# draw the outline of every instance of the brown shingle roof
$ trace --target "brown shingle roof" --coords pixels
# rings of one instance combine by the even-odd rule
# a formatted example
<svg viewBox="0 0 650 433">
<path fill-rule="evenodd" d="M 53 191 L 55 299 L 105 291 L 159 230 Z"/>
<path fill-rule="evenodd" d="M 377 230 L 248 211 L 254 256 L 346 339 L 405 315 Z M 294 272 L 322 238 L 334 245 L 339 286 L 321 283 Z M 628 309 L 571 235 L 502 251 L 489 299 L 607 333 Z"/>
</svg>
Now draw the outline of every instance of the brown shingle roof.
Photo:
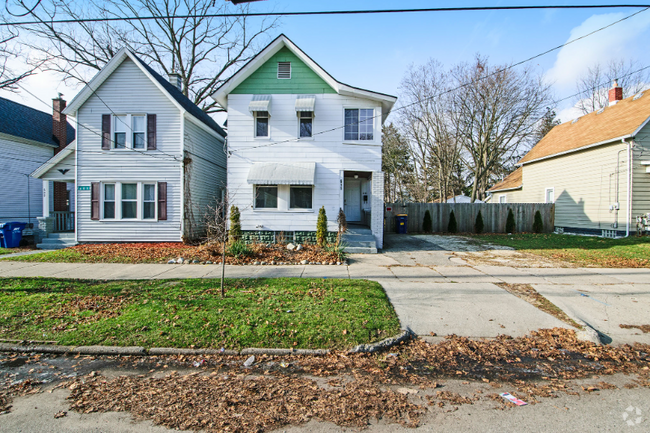
<svg viewBox="0 0 650 433">
<path fill-rule="evenodd" d="M 650 89 L 634 101 L 634 96 L 620 101 L 616 105 L 605 108 L 602 113 L 594 112 L 581 117 L 575 122 L 567 122 L 555 127 L 518 162 L 521 164 L 595 144 L 615 140 L 632 134 L 650 118 Z"/>
<path fill-rule="evenodd" d="M 489 192 L 493 192 L 518 188 L 522 186 L 522 179 L 523 167 L 519 167 L 509 175 L 502 181 L 498 183 L 488 190 Z"/>
</svg>

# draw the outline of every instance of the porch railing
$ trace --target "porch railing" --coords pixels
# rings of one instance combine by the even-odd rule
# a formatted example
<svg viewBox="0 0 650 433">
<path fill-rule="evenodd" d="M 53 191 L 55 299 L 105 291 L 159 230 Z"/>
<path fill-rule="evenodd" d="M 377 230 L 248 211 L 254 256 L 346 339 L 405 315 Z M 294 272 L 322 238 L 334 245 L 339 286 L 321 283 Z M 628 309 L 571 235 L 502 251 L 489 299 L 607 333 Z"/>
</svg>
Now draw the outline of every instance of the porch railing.
<svg viewBox="0 0 650 433">
<path fill-rule="evenodd" d="M 75 228 L 74 223 L 74 212 L 64 211 L 55 211 L 50 214 L 54 219 L 54 233 L 67 232 L 74 232 Z"/>
</svg>

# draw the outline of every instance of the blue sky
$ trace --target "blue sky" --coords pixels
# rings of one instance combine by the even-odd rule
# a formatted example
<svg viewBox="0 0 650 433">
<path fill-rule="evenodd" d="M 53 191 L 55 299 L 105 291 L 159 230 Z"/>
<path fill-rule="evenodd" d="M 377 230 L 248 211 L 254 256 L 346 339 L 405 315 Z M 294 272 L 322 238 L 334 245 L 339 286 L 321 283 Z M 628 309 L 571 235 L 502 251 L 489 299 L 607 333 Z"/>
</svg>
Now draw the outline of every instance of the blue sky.
<svg viewBox="0 0 650 433">
<path fill-rule="evenodd" d="M 399 85 L 410 64 L 423 64 L 428 58 L 435 58 L 446 66 L 472 60 L 477 53 L 488 57 L 492 63 L 501 64 L 519 61 L 566 42 L 633 13 L 636 9 L 460 12 L 438 12 L 371 15 L 282 17 L 279 28 L 269 35 L 269 40 L 281 33 L 285 34 L 337 79 L 348 84 L 399 96 Z M 623 59 L 634 59 L 644 66 L 650 64 L 648 45 L 650 38 L 650 10 L 633 18 L 563 49 L 530 62 L 552 83 L 555 96 L 561 98 L 575 93 L 575 82 L 578 76 L 595 63 Z M 256 11 L 289 11 L 412 8 L 431 7 L 546 4 L 538 1 L 497 1 L 491 2 L 465 1 L 452 2 L 416 0 L 329 1 L 267 0 L 253 4 Z M 42 75 L 26 83 L 48 100 L 61 90 L 69 101 L 79 89 L 67 89 L 56 76 Z M 46 107 L 25 95 L 13 96 L 1 91 L 0 96 L 9 97 L 48 112 Z M 573 117 L 569 102 L 564 102 L 558 111 L 565 122 Z M 599 0 L 585 1 L 555 1 L 553 4 L 607 4 Z"/>
</svg>

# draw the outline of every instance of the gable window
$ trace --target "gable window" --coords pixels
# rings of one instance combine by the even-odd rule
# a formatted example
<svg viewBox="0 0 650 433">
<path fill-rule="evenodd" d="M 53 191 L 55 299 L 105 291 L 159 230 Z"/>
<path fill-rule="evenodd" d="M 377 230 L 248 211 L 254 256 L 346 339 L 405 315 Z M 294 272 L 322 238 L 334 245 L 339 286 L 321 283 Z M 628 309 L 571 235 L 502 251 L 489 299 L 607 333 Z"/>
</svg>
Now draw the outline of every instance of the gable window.
<svg viewBox="0 0 650 433">
<path fill-rule="evenodd" d="M 290 209 L 312 209 L 312 202 L 313 190 L 312 186 L 290 186 Z"/>
<path fill-rule="evenodd" d="M 138 149 L 145 149 L 145 131 L 146 133 L 145 124 L 145 115 L 132 115 L 132 142 L 133 148 Z"/>
<path fill-rule="evenodd" d="M 313 111 L 298 111 L 299 121 L 299 138 L 307 138 L 312 137 L 313 131 Z"/>
<path fill-rule="evenodd" d="M 374 109 L 345 109 L 345 126 L 344 139 L 354 141 L 372 141 L 374 138 Z"/>
<path fill-rule="evenodd" d="M 278 207 L 278 186 L 255 186 L 255 208 L 267 209 L 273 209 Z"/>
<path fill-rule="evenodd" d="M 291 62 L 278 62 L 277 78 L 280 79 L 290 79 L 291 77 Z"/>
<path fill-rule="evenodd" d="M 123 115 L 115 115 L 114 118 L 114 147 L 117 149 L 124 148 L 126 147 L 127 125 L 127 116 Z"/>
<path fill-rule="evenodd" d="M 269 137 L 269 111 L 255 111 L 255 137 Z"/>
<path fill-rule="evenodd" d="M 104 192 L 103 219 L 115 219 L 115 184 L 104 184 Z"/>
</svg>

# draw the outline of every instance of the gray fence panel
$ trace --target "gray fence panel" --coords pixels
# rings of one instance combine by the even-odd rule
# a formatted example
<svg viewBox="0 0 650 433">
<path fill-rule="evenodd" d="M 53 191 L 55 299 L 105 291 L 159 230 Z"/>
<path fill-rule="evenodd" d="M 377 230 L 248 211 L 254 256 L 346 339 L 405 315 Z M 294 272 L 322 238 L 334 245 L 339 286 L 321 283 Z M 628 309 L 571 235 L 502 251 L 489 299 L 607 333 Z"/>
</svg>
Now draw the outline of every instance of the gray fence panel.
<svg viewBox="0 0 650 433">
<path fill-rule="evenodd" d="M 423 233 L 423 221 L 425 213 L 428 209 L 432 218 L 432 232 L 437 233 L 447 232 L 450 214 L 453 209 L 457 224 L 458 232 L 470 233 L 474 232 L 474 226 L 479 210 L 482 214 L 484 225 L 484 233 L 505 233 L 505 229 L 508 212 L 511 209 L 515 218 L 516 232 L 533 232 L 534 215 L 538 210 L 541 214 L 545 233 L 554 232 L 554 215 L 555 205 L 543 203 L 387 203 L 385 209 L 385 232 L 397 232 L 396 221 L 396 214 L 408 214 L 408 233 Z"/>
</svg>

